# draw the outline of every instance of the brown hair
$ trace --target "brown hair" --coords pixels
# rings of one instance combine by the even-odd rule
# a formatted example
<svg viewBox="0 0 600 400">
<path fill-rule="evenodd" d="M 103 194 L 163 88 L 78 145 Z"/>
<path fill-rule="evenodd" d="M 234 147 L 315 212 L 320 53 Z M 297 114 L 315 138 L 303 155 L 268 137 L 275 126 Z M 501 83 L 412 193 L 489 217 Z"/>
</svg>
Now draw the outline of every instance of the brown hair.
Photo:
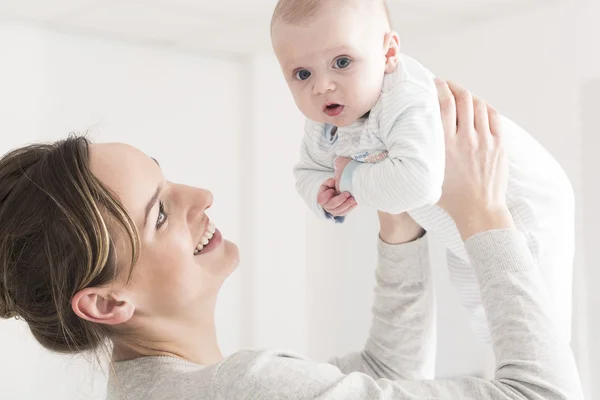
<svg viewBox="0 0 600 400">
<path fill-rule="evenodd" d="M 34 144 L 11 151 L 0 158 L 0 317 L 7 318 L 16 317 L 27 322 L 34 337 L 44 348 L 61 353 L 74 353 L 100 349 L 114 333 L 109 326 L 93 323 L 77 316 L 72 310 L 71 301 L 76 292 L 86 287 L 108 285 L 118 276 L 115 248 L 104 217 L 113 219 L 124 229 L 131 243 L 131 268 L 136 263 L 139 250 L 139 236 L 133 221 L 116 197 L 89 170 L 89 140 L 82 136 L 72 135 L 68 138 L 51 144 Z"/>
<path fill-rule="evenodd" d="M 324 2 L 333 0 L 279 0 L 274 11 L 271 22 L 271 30 L 276 22 L 280 20 L 286 23 L 295 24 L 304 22 L 314 16 L 323 4 Z M 363 2 L 374 3 L 379 3 L 384 9 L 390 27 L 392 26 L 392 22 L 390 12 L 385 0 L 359 0 Z"/>
</svg>

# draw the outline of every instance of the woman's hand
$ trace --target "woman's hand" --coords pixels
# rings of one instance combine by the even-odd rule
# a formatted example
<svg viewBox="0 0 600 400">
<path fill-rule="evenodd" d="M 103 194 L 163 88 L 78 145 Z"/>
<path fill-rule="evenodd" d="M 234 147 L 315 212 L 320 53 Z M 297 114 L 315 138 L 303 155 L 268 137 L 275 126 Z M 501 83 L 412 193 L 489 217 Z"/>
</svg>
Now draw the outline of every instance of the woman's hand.
<svg viewBox="0 0 600 400">
<path fill-rule="evenodd" d="M 502 130 L 499 113 L 485 102 L 457 84 L 436 80 L 445 136 L 446 160 L 445 177 L 442 190 L 442 195 L 438 205 L 447 211 L 454 220 L 464 241 L 478 232 L 514 227 L 514 223 L 506 205 L 506 191 L 508 180 L 508 159 L 503 147 Z"/>
<path fill-rule="evenodd" d="M 514 227 L 514 223 L 506 204 L 506 191 L 508 180 L 508 159 L 503 147 L 502 132 L 499 113 L 492 107 L 457 84 L 436 80 L 445 136 L 446 160 L 445 177 L 442 190 L 442 195 L 438 205 L 446 210 L 454 220 L 463 240 L 484 231 Z M 378 212 L 380 223 L 380 238 L 391 245 L 408 242 L 423 236 L 424 230 L 406 213 L 395 215 Z"/>
</svg>

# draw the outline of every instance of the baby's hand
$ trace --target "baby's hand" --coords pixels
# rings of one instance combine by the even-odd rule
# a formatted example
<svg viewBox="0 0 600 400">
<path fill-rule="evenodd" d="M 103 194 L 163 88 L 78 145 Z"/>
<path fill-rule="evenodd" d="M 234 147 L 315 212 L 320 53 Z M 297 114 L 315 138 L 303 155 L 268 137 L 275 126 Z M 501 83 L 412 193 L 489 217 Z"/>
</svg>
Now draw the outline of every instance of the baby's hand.
<svg viewBox="0 0 600 400">
<path fill-rule="evenodd" d="M 320 187 L 317 201 L 323 208 L 326 211 L 333 216 L 345 216 L 356 207 L 357 204 L 354 198 L 350 194 L 349 192 L 338 194 L 335 188 L 335 179 L 329 179 Z"/>
</svg>

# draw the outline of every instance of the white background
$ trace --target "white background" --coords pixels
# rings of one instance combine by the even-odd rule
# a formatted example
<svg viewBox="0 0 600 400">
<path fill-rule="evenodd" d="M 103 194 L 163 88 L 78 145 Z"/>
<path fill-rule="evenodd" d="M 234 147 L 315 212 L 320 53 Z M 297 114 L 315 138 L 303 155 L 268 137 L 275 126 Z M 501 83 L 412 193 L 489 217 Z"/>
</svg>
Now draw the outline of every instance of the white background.
<svg viewBox="0 0 600 400">
<path fill-rule="evenodd" d="M 159 160 L 169 179 L 212 189 L 216 200 L 211 215 L 227 237 L 239 243 L 242 251 L 241 267 L 225 286 L 218 305 L 219 338 L 226 354 L 241 348 L 285 347 L 319 360 L 362 347 L 369 328 L 375 256 L 376 220 L 371 211 L 358 209 L 342 227 L 315 220 L 295 193 L 291 169 L 298 154 L 303 118 L 295 108 L 265 37 L 273 4 L 271 0 L 212 2 L 202 0 L 97 2 L 93 0 L 40 2 L 0 0 L 0 153 L 29 142 L 58 139 L 73 131 L 90 131 L 90 137 L 98 141 L 120 141 L 133 144 Z M 600 372 L 600 326 L 593 313 L 600 307 L 597 237 L 600 214 L 596 211 L 600 198 L 599 166 L 600 124 L 595 122 L 600 106 L 600 31 L 596 22 L 600 14 L 598 1 L 538 1 L 414 0 L 391 4 L 404 51 L 444 78 L 453 79 L 467 86 L 531 132 L 562 164 L 573 182 L 578 206 L 573 345 L 589 399 L 600 397 L 600 386 L 591 379 Z M 21 321 L 0 321 L 0 399 L 102 399 L 105 383 L 104 373 L 78 357 L 58 357 L 38 347 Z M 438 304 L 438 376 L 488 375 L 492 364 L 490 351 L 476 342 L 446 276 L 443 251 L 433 244 Z"/>
</svg>

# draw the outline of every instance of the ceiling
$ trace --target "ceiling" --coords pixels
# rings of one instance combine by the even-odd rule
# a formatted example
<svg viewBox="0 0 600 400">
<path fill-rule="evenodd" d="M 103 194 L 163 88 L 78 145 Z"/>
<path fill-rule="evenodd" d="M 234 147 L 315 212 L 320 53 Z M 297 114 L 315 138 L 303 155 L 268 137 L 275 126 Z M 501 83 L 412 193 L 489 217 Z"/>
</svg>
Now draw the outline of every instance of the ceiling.
<svg viewBox="0 0 600 400">
<path fill-rule="evenodd" d="M 139 43 L 171 47 L 179 50 L 218 53 L 225 55 L 243 55 L 269 49 L 268 37 L 270 16 L 277 0 L 0 0 L 0 20 L 14 20 L 37 24 L 56 30 L 85 35 L 92 35 Z M 396 28 L 402 35 L 429 32 L 487 18 L 513 13 L 528 7 L 542 5 L 554 0 L 388 0 Z"/>
</svg>

